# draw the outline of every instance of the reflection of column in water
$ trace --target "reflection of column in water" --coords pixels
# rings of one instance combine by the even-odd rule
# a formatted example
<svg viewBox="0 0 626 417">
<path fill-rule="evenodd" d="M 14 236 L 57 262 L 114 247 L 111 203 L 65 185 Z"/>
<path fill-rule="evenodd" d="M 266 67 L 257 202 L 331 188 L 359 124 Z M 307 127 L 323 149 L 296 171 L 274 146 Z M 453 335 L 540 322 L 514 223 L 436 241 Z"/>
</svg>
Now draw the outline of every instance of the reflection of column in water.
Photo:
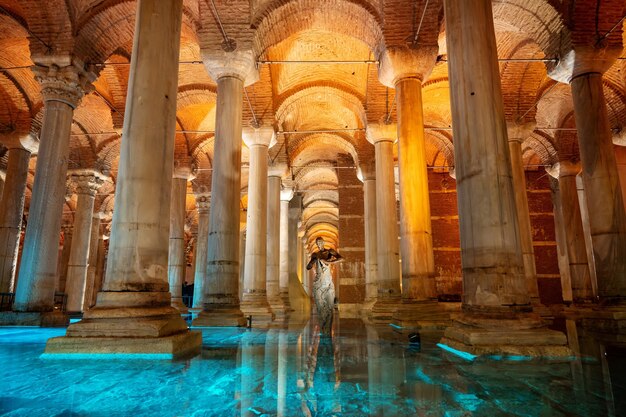
<svg viewBox="0 0 626 417">
<path fill-rule="evenodd" d="M 382 416 L 394 416 L 398 415 L 397 405 L 395 404 L 400 386 L 405 382 L 405 366 L 403 353 L 398 347 L 390 345 L 382 347 L 381 339 L 378 334 L 378 332 L 373 326 L 367 326 L 368 348 L 369 401 L 371 415 Z"/>
<path fill-rule="evenodd" d="M 265 346 L 265 338 L 263 334 L 252 331 L 248 331 L 241 337 L 241 390 L 240 395 L 241 417 L 255 417 L 263 411 L 261 404 L 263 389 L 264 366 L 263 362 Z"/>
<path fill-rule="evenodd" d="M 368 395 L 370 414 L 376 416 L 382 392 L 380 383 L 381 379 L 380 370 L 380 346 L 377 333 L 373 326 L 366 326 L 367 336 L 367 351 L 368 357 L 367 361 L 368 367 Z"/>
<path fill-rule="evenodd" d="M 265 344 L 264 373 L 264 382 L 263 397 L 267 399 L 276 398 L 277 394 L 278 356 L 278 346 L 277 342 L 278 334 L 278 329 L 269 329 L 266 334 Z M 268 410 L 274 414 L 274 408 L 275 404 L 272 402 Z"/>
<path fill-rule="evenodd" d="M 586 399 L 586 394 L 582 363 L 580 353 L 580 347 L 578 337 L 578 332 L 575 320 L 566 320 L 566 325 L 568 344 L 569 347 L 576 356 L 574 360 L 570 361 L 570 365 L 572 376 L 574 392 L 577 398 L 582 399 L 580 400 Z"/>
<path fill-rule="evenodd" d="M 286 329 L 280 329 L 278 337 L 278 347 L 277 351 L 278 353 L 277 376 L 277 417 L 284 417 L 286 409 L 287 381 L 288 355 L 288 335 Z"/>
<path fill-rule="evenodd" d="M 603 344 L 599 344 L 601 365 L 602 365 L 602 373 L 604 384 L 604 388 L 605 398 L 607 410 L 607 416 L 615 416 L 616 414 L 611 377 L 606 353 L 606 349 Z"/>
</svg>

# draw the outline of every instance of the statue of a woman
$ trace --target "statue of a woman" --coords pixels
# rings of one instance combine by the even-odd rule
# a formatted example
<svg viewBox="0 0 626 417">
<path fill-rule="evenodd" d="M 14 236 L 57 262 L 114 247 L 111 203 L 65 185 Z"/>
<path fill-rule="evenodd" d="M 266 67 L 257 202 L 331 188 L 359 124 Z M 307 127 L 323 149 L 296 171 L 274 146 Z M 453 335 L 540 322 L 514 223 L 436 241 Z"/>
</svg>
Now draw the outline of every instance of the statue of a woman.
<svg viewBox="0 0 626 417">
<path fill-rule="evenodd" d="M 316 241 L 319 251 L 313 253 L 307 266 L 307 270 L 310 270 L 315 264 L 316 268 L 316 272 L 313 284 L 313 293 L 318 315 L 321 331 L 324 333 L 329 333 L 332 325 L 335 297 L 335 291 L 330 269 L 329 264 L 341 260 L 342 256 L 336 251 L 332 249 L 324 249 L 324 241 L 322 237 L 318 237 Z"/>
</svg>

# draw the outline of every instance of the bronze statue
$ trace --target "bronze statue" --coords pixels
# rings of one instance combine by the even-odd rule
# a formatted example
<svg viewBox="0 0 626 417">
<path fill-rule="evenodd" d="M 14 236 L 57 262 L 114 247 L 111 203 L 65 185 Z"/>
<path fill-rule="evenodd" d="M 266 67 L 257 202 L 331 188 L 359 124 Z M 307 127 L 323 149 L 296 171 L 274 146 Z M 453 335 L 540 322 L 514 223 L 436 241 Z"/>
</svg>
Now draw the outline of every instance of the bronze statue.
<svg viewBox="0 0 626 417">
<path fill-rule="evenodd" d="M 313 284 L 313 293 L 319 319 L 321 332 L 329 333 L 332 325 L 335 297 L 335 290 L 330 271 L 329 264 L 342 260 L 343 258 L 338 252 L 332 249 L 324 249 L 324 241 L 322 237 L 318 237 L 316 241 L 319 251 L 313 253 L 307 266 L 307 270 L 310 270 L 315 264 L 316 268 L 316 272 Z"/>
</svg>

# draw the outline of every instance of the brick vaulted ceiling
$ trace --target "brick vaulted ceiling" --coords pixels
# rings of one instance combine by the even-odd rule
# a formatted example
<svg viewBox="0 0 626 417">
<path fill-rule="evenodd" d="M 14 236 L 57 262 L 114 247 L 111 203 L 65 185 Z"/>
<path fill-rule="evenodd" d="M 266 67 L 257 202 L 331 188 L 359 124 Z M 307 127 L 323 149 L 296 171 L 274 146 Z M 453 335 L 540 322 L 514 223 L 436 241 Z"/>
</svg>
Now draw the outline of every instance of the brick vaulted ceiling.
<svg viewBox="0 0 626 417">
<path fill-rule="evenodd" d="M 276 127 L 279 142 L 270 150 L 271 163 L 286 163 L 290 168 L 289 181 L 304 194 L 303 223 L 309 227 L 337 227 L 337 155 L 349 154 L 355 167 L 373 158 L 373 147 L 364 139 L 366 125 L 384 120 L 395 121 L 394 91 L 379 83 L 377 60 L 386 47 L 402 45 L 439 45 L 438 63 L 424 84 L 424 104 L 428 165 L 445 169 L 454 165 L 453 145 L 442 0 L 214 0 L 215 10 L 210 0 L 185 0 L 180 59 L 176 146 L 176 161 L 190 163 L 198 169 L 192 190 L 210 190 L 215 120 L 216 86 L 202 64 L 202 57 L 211 54 L 222 42 L 217 15 L 229 38 L 235 39 L 239 47 L 253 50 L 259 62 L 260 81 L 248 87 L 244 103 L 244 127 L 256 119 Z M 71 141 L 70 168 L 96 168 L 110 173 L 114 181 L 103 188 L 96 204 L 104 211 L 112 209 L 121 128 L 123 123 L 136 4 L 135 0 L 0 0 L 0 130 L 39 131 L 42 117 L 42 98 L 30 67 L 35 62 L 45 63 L 64 57 L 74 57 L 98 75 L 94 91 L 86 96 L 75 113 Z M 559 160 L 578 158 L 576 135 L 572 130 L 554 130 L 575 127 L 570 89 L 565 84 L 557 85 L 548 77 L 546 67 L 568 47 L 595 44 L 621 20 L 626 10 L 625 0 L 493 0 L 493 5 L 506 115 L 509 120 L 537 121 L 537 129 L 524 144 L 524 160 L 530 166 L 551 164 Z M 626 60 L 619 60 L 605 75 L 605 91 L 611 124 L 617 133 L 626 123 Z M 622 22 L 602 42 L 609 47 L 622 48 Z M 242 191 L 246 189 L 248 156 L 244 147 Z M 193 223 L 193 196 L 188 199 L 189 223 Z M 33 157 L 28 187 L 30 191 L 36 162 Z M 66 212 L 71 214 L 74 203 L 70 199 Z"/>
</svg>

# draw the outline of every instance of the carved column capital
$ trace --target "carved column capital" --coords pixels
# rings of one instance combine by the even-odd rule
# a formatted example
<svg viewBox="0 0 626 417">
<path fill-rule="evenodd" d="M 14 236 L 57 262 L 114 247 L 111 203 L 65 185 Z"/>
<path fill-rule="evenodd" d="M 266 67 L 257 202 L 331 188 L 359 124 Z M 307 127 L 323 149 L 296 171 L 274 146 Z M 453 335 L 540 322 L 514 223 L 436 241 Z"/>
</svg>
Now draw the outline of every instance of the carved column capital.
<svg viewBox="0 0 626 417">
<path fill-rule="evenodd" d="M 209 193 L 199 193 L 195 195 L 195 198 L 196 208 L 199 214 L 204 214 L 209 212 L 211 199 L 211 194 Z"/>
<path fill-rule="evenodd" d="M 507 126 L 508 142 L 516 142 L 523 143 L 527 138 L 531 136 L 536 127 L 536 122 L 528 122 L 519 124 L 515 122 L 507 122 Z"/>
<path fill-rule="evenodd" d="M 41 92 L 44 101 L 59 101 L 67 104 L 75 109 L 79 104 L 84 95 L 94 89 L 92 83 L 96 78 L 95 74 L 79 69 L 76 65 L 71 65 L 60 67 L 54 64 L 48 66 L 36 65 L 32 69 L 35 75 L 35 79 L 41 84 Z"/>
<path fill-rule="evenodd" d="M 98 190 L 106 180 L 106 177 L 102 174 L 95 171 L 86 171 L 78 170 L 70 172 L 71 181 L 76 185 L 76 194 L 84 194 L 94 196 L 96 195 Z"/>
</svg>

